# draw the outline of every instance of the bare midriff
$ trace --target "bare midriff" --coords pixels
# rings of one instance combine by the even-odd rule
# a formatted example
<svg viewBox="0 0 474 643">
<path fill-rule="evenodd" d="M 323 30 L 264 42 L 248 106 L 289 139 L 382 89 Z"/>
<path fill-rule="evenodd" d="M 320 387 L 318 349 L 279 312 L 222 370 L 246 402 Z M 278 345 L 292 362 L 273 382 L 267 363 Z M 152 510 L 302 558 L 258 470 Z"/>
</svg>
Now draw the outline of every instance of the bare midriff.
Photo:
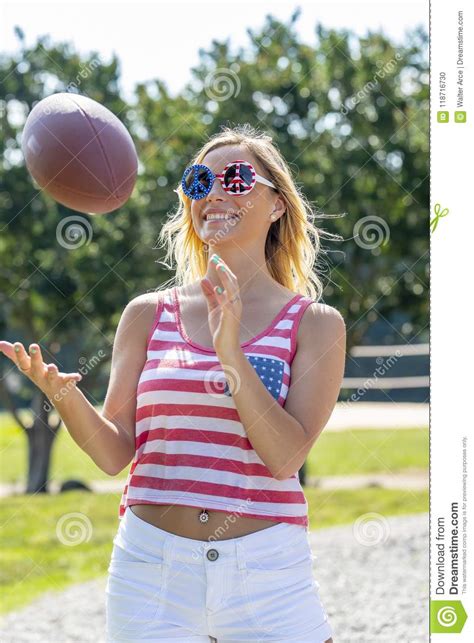
<svg viewBox="0 0 474 643">
<path fill-rule="evenodd" d="M 204 523 L 200 521 L 199 516 L 202 510 L 198 508 L 186 506 L 172 505 L 134 504 L 129 507 L 137 517 L 159 528 L 179 536 L 200 540 L 223 540 L 243 536 L 276 525 L 279 521 L 274 521 L 252 518 L 224 512 L 207 509 L 208 521 Z"/>
</svg>

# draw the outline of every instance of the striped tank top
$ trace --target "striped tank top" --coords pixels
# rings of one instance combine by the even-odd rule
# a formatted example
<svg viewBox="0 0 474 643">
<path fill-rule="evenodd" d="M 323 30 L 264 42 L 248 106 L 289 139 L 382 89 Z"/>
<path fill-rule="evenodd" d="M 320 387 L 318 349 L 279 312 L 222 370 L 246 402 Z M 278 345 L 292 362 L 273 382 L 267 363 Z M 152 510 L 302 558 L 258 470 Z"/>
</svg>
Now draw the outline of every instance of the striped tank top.
<svg viewBox="0 0 474 643">
<path fill-rule="evenodd" d="M 300 525 L 308 527 L 308 505 L 297 473 L 284 480 L 276 480 L 254 449 L 241 422 L 222 368 L 214 350 L 192 341 L 183 327 L 176 286 L 165 291 L 159 299 L 154 322 L 148 337 L 146 360 L 137 385 L 135 440 L 136 450 L 120 500 L 119 519 L 124 515 L 126 507 L 134 504 L 181 505 Z M 290 383 L 290 367 L 296 351 L 297 329 L 306 307 L 314 301 L 298 293 L 280 311 L 267 328 L 240 346 L 267 389 L 280 405 L 284 406 Z"/>
</svg>

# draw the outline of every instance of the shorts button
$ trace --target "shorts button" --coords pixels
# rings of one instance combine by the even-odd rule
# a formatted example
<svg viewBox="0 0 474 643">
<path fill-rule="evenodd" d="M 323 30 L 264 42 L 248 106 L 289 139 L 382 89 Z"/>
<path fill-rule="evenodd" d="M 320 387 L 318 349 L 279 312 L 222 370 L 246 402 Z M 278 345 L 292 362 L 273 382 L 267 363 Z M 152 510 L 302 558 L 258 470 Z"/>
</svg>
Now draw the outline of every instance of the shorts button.
<svg viewBox="0 0 474 643">
<path fill-rule="evenodd" d="M 218 551 L 215 549 L 209 549 L 206 554 L 207 558 L 211 561 L 213 561 L 217 559 L 219 555 Z"/>
</svg>

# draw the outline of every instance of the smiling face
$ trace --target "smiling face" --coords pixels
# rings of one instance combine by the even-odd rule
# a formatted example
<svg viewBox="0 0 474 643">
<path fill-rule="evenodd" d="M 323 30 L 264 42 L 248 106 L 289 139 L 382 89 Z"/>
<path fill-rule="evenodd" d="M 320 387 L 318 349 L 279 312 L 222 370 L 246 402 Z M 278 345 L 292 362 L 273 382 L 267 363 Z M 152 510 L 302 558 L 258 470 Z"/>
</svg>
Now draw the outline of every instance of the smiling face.
<svg viewBox="0 0 474 643">
<path fill-rule="evenodd" d="M 269 227 L 274 222 L 269 218 L 272 211 L 275 219 L 284 212 L 284 202 L 275 190 L 257 181 L 249 194 L 235 195 L 225 191 L 219 180 L 215 179 L 212 188 L 205 198 L 191 201 L 191 213 L 194 227 L 198 235 L 204 243 L 213 245 L 232 240 L 244 245 L 246 239 L 254 240 L 261 236 L 265 241 Z M 268 173 L 247 149 L 237 145 L 227 145 L 213 150 L 206 155 L 201 163 L 209 167 L 214 174 L 220 174 L 229 162 L 237 160 L 244 160 L 250 162 L 258 175 L 270 180 Z"/>
</svg>

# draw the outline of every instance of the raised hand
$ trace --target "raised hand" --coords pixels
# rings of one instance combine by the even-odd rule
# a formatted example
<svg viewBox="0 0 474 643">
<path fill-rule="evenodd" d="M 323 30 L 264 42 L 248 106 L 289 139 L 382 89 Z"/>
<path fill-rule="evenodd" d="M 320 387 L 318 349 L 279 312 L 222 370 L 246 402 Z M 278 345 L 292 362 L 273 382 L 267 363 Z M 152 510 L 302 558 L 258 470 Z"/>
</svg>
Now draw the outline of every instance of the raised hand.
<svg viewBox="0 0 474 643">
<path fill-rule="evenodd" d="M 51 399 L 67 386 L 68 389 L 82 379 L 81 373 L 67 373 L 59 372 L 55 364 L 46 364 L 43 360 L 41 350 L 38 344 L 31 344 L 28 353 L 20 342 L 11 343 L 6 341 L 0 341 L 0 351 L 14 363 L 20 371 L 34 383 L 47 397 Z"/>
<path fill-rule="evenodd" d="M 209 263 L 208 272 L 211 272 L 209 268 L 213 264 L 220 281 L 220 285 L 214 287 L 211 281 L 205 277 L 201 282 L 201 289 L 206 298 L 208 306 L 208 321 L 214 347 L 217 352 L 240 347 L 240 323 L 242 312 L 242 303 L 239 291 L 239 285 L 236 277 L 224 261 L 214 253 L 209 259 Z"/>
</svg>

